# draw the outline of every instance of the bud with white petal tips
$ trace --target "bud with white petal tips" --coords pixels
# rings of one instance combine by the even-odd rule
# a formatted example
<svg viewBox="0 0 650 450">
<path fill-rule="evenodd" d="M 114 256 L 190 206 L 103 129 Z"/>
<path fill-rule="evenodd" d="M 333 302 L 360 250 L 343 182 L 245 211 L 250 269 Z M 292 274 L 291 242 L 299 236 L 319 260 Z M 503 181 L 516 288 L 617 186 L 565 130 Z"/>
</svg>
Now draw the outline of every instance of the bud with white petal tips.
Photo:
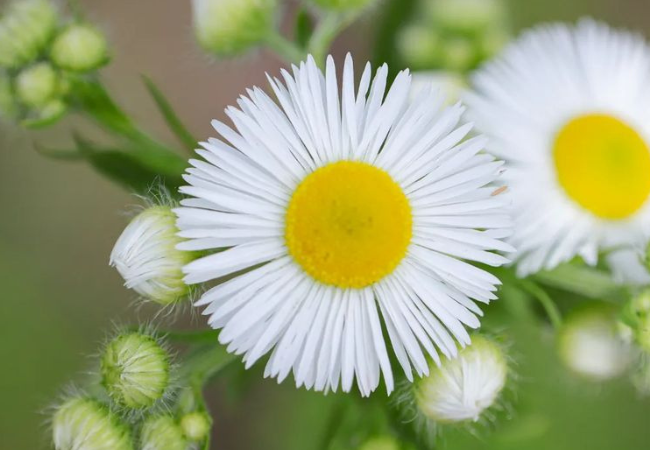
<svg viewBox="0 0 650 450">
<path fill-rule="evenodd" d="M 58 34 L 51 46 L 50 55 L 52 62 L 62 69 L 75 72 L 86 72 L 94 70 L 106 64 L 109 60 L 108 44 L 104 35 L 95 28 L 87 24 L 79 23 L 67 27 Z"/>
<path fill-rule="evenodd" d="M 508 378 L 509 369 L 506 355 L 500 345 L 484 336 L 474 335 L 471 345 L 461 350 L 456 358 L 443 361 L 440 366 L 431 365 L 430 374 L 415 382 L 413 387 L 416 407 L 425 418 L 438 424 L 453 424 L 471 421 L 477 422 L 484 411 L 496 404 Z"/>
<path fill-rule="evenodd" d="M 206 52 L 225 57 L 238 55 L 260 44 L 269 34 L 273 30 L 275 16 L 278 6 L 278 0 L 192 0 L 194 20 L 194 30 L 197 41 Z"/>
<path fill-rule="evenodd" d="M 212 420 L 209 414 L 203 411 L 194 411 L 196 412 L 191 412 L 182 416 L 180 421 L 180 425 L 186 438 L 192 442 L 203 442 L 208 436 L 212 426 Z"/>
<path fill-rule="evenodd" d="M 33 61 L 40 55 L 55 32 L 58 21 L 58 14 L 52 2 L 45 0 L 15 0 L 5 9 L 0 21 L 0 66 L 13 69 L 19 68 Z"/>
<path fill-rule="evenodd" d="M 41 62 L 25 69 L 19 73 L 16 79 L 16 94 L 18 99 L 25 105 L 31 108 L 39 108 L 44 106 L 56 97 L 59 91 L 59 77 L 56 71 L 49 63 Z"/>
<path fill-rule="evenodd" d="M 131 332 L 119 335 L 109 342 L 101 356 L 100 367 L 102 383 L 112 400 L 119 405 L 132 409 L 140 409 L 149 408 L 165 397 L 169 390 L 170 385 L 171 359 L 169 352 L 153 336 L 137 332 Z"/>
<path fill-rule="evenodd" d="M 182 429 L 176 422 L 172 416 L 165 415 L 153 416 L 146 419 L 142 427 L 140 435 L 140 450 L 188 450 L 188 444 L 184 437 Z"/>
<path fill-rule="evenodd" d="M 631 361 L 631 352 L 629 347 L 619 335 L 615 313 L 609 308 L 605 306 L 592 306 L 575 312 L 566 318 L 558 335 L 559 354 L 565 365 L 573 372 L 586 378 L 598 381 L 603 381 L 614 378 L 622 374 L 628 368 Z"/>
<path fill-rule="evenodd" d="M 135 291 L 146 298 L 162 305 L 168 305 L 176 303 L 184 299 L 190 293 L 190 288 L 184 283 L 182 267 L 195 258 L 195 253 L 179 250 L 175 247 L 184 240 L 177 236 L 176 217 L 169 206 L 154 206 L 145 210 L 135 217 L 122 233 L 115 245 L 110 257 L 110 265 L 116 268 L 125 280 L 125 286 Z"/>
<path fill-rule="evenodd" d="M 84 397 L 75 397 L 68 400 L 58 407 L 52 419 L 53 442 L 55 450 L 134 450 L 129 427 L 124 423 L 104 405 L 93 399 Z"/>
<path fill-rule="evenodd" d="M 323 9 L 337 11 L 350 11 L 359 10 L 367 7 L 372 5 L 377 0 L 311 0 L 311 2 Z"/>
</svg>

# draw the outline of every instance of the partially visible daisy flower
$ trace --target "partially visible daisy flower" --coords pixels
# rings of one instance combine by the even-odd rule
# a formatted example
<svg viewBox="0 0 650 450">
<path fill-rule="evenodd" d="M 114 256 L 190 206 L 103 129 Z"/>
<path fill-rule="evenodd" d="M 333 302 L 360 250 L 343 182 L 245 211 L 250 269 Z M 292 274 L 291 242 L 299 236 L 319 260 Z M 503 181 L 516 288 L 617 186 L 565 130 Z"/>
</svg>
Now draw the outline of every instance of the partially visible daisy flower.
<svg viewBox="0 0 650 450">
<path fill-rule="evenodd" d="M 613 278 L 616 283 L 640 286 L 650 284 L 650 274 L 644 264 L 642 263 L 644 256 L 641 251 L 631 248 L 621 248 L 613 251 L 607 254 L 605 258 L 607 263 L 612 273 Z"/>
<path fill-rule="evenodd" d="M 430 90 L 409 102 L 410 74 L 402 71 L 387 90 L 388 66 L 381 66 L 373 80 L 368 64 L 356 90 L 352 59 L 348 55 L 340 84 L 332 57 L 328 58 L 324 75 L 311 57 L 291 72 L 283 71 L 284 82 L 268 77 L 280 105 L 256 87 L 226 111 L 237 131 L 218 121 L 212 123 L 224 140 L 210 139 L 198 153 L 204 160 L 192 160 L 185 178 L 189 185 L 180 189 L 188 197 L 176 211 L 181 237 L 188 239 L 177 248 L 190 251 L 219 251 L 184 266 L 187 284 L 232 278 L 207 291 L 196 305 L 205 307 L 211 327 L 222 329 L 219 338 L 232 353 L 243 354 L 247 368 L 271 351 L 265 374 L 283 380 L 292 371 L 297 385 L 318 390 L 350 390 L 355 380 L 362 395 L 369 395 L 378 385 L 382 373 L 388 392 L 393 391 L 393 376 L 383 329 L 387 332 L 397 359 L 409 379 L 430 372 L 426 354 L 439 363 L 441 354 L 450 357 L 471 341 L 465 327 L 478 328 L 481 311 L 475 302 L 493 301 L 499 279 L 468 262 L 472 260 L 497 267 L 507 261 L 492 250 L 512 250 L 499 239 L 507 235 L 510 223 L 501 189 L 492 185 L 501 170 L 501 163 L 483 152 L 485 138 L 465 139 L 472 125 L 458 126 L 463 107 L 440 108 L 443 98 Z"/>
<path fill-rule="evenodd" d="M 506 49 L 501 56 L 476 73 L 473 78 L 474 92 L 468 95 L 470 117 L 475 120 L 478 129 L 491 137 L 488 150 L 505 160 L 509 167 L 504 178 L 513 195 L 516 226 L 511 243 L 517 248 L 518 272 L 523 275 L 554 267 L 579 255 L 589 264 L 596 264 L 600 250 L 618 247 L 636 247 L 645 243 L 650 232 L 650 65 L 650 48 L 640 36 L 622 31 L 616 31 L 590 20 L 582 20 L 576 27 L 559 24 L 541 26 L 526 33 Z"/>
</svg>

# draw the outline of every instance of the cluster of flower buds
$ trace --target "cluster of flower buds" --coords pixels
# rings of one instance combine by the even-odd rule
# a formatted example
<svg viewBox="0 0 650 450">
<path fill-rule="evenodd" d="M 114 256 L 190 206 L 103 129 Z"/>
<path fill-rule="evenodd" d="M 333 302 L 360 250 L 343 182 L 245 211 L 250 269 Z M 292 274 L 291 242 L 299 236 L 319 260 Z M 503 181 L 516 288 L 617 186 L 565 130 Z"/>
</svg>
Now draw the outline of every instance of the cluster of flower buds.
<svg viewBox="0 0 650 450">
<path fill-rule="evenodd" d="M 440 69 L 464 72 L 474 68 L 483 61 L 495 55 L 509 39 L 507 12 L 503 0 L 431 0 L 425 6 L 426 10 L 420 13 L 416 22 L 403 30 L 398 39 L 398 48 L 407 65 L 416 70 Z"/>
<path fill-rule="evenodd" d="M 76 76 L 82 76 L 99 68 L 108 61 L 108 47 L 105 37 L 89 24 L 65 19 L 51 0 L 15 0 L 8 5 L 0 18 L 0 117 L 20 122 L 27 126 L 35 127 L 50 124 L 63 116 L 66 111 L 71 83 Z"/>
</svg>

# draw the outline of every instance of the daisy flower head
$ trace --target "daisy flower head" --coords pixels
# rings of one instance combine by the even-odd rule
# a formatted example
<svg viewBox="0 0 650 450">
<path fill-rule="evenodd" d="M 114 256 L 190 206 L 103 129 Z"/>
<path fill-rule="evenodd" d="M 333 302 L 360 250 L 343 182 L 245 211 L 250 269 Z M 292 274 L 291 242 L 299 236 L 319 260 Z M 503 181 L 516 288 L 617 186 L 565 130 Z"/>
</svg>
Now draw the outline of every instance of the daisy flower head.
<svg viewBox="0 0 650 450">
<path fill-rule="evenodd" d="M 636 248 L 644 246 L 650 229 L 650 62 L 650 49 L 644 39 L 628 32 L 615 30 L 591 20 L 583 20 L 574 26 L 560 24 L 544 25 L 527 32 L 507 48 L 500 57 L 486 65 L 473 76 L 473 91 L 467 95 L 470 116 L 480 131 L 491 137 L 488 151 L 507 161 L 508 169 L 504 178 L 512 191 L 515 229 L 511 242 L 518 251 L 516 259 L 520 276 L 554 267 L 577 256 L 581 257 L 589 264 L 596 264 L 600 251 L 616 248 Z"/>
<path fill-rule="evenodd" d="M 431 90 L 409 101 L 411 75 L 404 70 L 388 88 L 386 65 L 379 68 L 373 78 L 369 64 L 355 87 L 353 60 L 348 54 L 340 80 L 332 57 L 328 58 L 324 74 L 311 58 L 281 75 L 284 80 L 268 77 L 278 103 L 257 87 L 226 110 L 236 129 L 214 120 L 213 125 L 222 138 L 202 143 L 201 160 L 191 160 L 181 192 L 187 197 L 176 210 L 183 251 L 218 251 L 184 266 L 186 284 L 230 278 L 207 291 L 198 302 L 212 327 L 222 329 L 219 339 L 232 353 L 243 354 L 247 367 L 270 352 L 265 374 L 283 380 L 292 372 L 297 385 L 317 390 L 350 391 L 355 381 L 362 395 L 368 395 L 379 385 L 381 373 L 389 393 L 394 384 L 384 330 L 408 379 L 430 371 L 426 355 L 435 361 L 455 355 L 458 341 L 463 345 L 471 343 L 465 327 L 478 328 L 481 311 L 475 302 L 486 303 L 493 299 L 498 279 L 468 261 L 498 266 L 507 261 L 492 250 L 512 250 L 499 239 L 507 235 L 510 223 L 499 188 L 492 185 L 501 170 L 501 164 L 482 152 L 486 139 L 477 137 L 465 140 L 472 125 L 458 125 L 463 109 L 460 105 L 442 109 L 443 98 Z"/>
</svg>

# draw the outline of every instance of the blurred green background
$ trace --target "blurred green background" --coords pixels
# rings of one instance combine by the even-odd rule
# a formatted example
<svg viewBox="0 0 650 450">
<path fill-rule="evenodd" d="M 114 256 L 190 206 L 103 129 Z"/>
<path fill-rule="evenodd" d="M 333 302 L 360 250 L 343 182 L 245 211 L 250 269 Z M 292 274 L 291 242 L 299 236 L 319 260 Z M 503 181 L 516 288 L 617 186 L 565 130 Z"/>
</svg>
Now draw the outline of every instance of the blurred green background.
<svg viewBox="0 0 650 450">
<path fill-rule="evenodd" d="M 82 379 L 93 364 L 92 354 L 114 324 L 149 319 L 153 310 L 136 308 L 133 295 L 122 287 L 120 276 L 108 266 L 108 254 L 126 222 L 124 212 L 138 200 L 103 179 L 86 166 L 49 161 L 34 152 L 33 141 L 64 148 L 71 131 L 89 125 L 70 117 L 48 132 L 28 133 L 12 125 L 0 124 L 0 250 L 0 449 L 49 449 L 45 411 L 69 381 Z M 276 72 L 282 63 L 265 51 L 233 61 L 213 62 L 196 49 L 192 38 L 190 2 L 175 0 L 89 0 L 81 2 L 91 19 L 102 24 L 114 47 L 114 61 L 105 71 L 107 82 L 118 98 L 149 130 L 170 139 L 141 83 L 140 74 L 149 74 L 167 94 L 199 139 L 211 135 L 210 119 L 224 117 L 222 112 L 247 86 L 265 83 L 264 71 Z M 511 420 L 500 423 L 495 432 L 480 430 L 477 437 L 456 433 L 449 434 L 443 445 L 451 449 L 641 450 L 650 448 L 650 399 L 639 399 L 625 380 L 596 386 L 572 378 L 559 365 L 554 352 L 553 337 L 544 330 L 524 322 L 504 331 L 511 335 L 520 375 Z M 215 419 L 214 448 L 233 450 L 256 449 L 313 450 L 326 427 L 329 411 L 336 397 L 295 390 L 289 381 L 281 386 L 270 380 L 257 380 L 236 404 L 230 398 L 228 384 L 217 385 L 209 396 Z M 570 20 L 587 15 L 650 34 L 650 4 L 645 0 L 510 0 L 516 30 L 544 20 Z M 370 54 L 368 36 L 373 36 L 375 20 L 365 20 L 336 43 L 335 52 L 339 55 L 351 49 L 360 61 Z M 203 328 L 203 320 L 188 314 L 184 324 Z M 406 7 L 411 1 L 393 0 Z"/>
</svg>

